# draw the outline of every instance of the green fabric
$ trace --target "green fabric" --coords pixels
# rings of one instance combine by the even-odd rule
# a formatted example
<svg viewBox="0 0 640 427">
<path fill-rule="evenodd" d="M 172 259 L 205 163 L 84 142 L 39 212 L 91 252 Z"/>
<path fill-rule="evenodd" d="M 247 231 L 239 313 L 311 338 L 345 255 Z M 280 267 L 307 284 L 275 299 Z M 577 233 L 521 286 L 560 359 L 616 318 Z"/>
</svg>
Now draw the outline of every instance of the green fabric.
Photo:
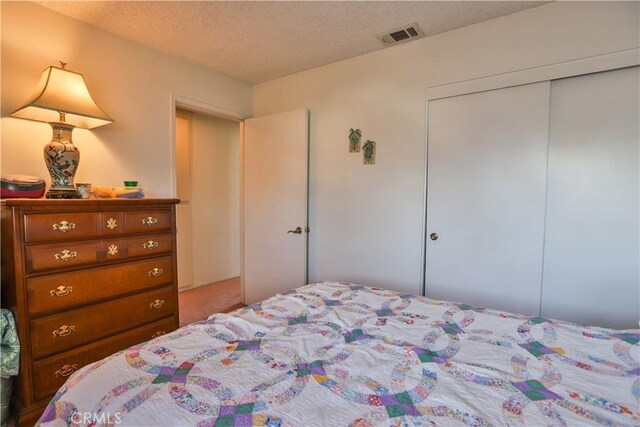
<svg viewBox="0 0 640 427">
<path fill-rule="evenodd" d="M 19 371 L 19 363 L 20 347 L 15 322 L 12 313 L 6 309 L 1 309 L 0 318 L 0 329 L 1 339 L 0 343 L 1 347 L 0 370 L 0 376 L 3 378 L 7 378 L 13 376 L 17 376 Z"/>
<path fill-rule="evenodd" d="M 10 413 L 9 409 L 10 399 L 11 401 L 12 384 L 13 378 L 11 377 L 6 378 L 2 377 L 0 380 L 0 426 L 5 427 L 8 422 Z"/>
<path fill-rule="evenodd" d="M 7 424 L 9 416 L 9 404 L 11 399 L 12 383 L 12 376 L 18 375 L 19 369 L 19 362 L 20 346 L 14 319 L 12 313 L 6 309 L 1 309 L 0 314 L 0 425 L 4 427 Z"/>
</svg>

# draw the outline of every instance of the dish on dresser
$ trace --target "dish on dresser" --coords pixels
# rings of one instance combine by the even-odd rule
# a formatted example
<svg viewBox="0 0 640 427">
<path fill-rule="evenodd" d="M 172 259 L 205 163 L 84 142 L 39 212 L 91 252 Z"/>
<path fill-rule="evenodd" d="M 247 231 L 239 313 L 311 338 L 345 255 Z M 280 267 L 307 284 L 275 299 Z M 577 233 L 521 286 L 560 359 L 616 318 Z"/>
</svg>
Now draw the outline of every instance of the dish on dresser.
<svg viewBox="0 0 640 427">
<path fill-rule="evenodd" d="M 10 309 L 18 320 L 18 334 L 21 345 L 20 374 L 15 385 L 13 406 L 19 425 L 33 425 L 54 393 L 72 373 L 86 365 L 135 344 L 174 330 L 178 327 L 177 286 L 175 248 L 175 199 L 147 199 L 143 201 L 79 199 L 75 200 L 10 200 L 2 202 L 2 307 Z"/>
<path fill-rule="evenodd" d="M 144 198 L 144 189 L 141 187 L 131 186 L 119 187 L 115 187 L 97 186 L 94 193 L 96 197 L 101 198 L 116 198 L 135 199 Z"/>
<path fill-rule="evenodd" d="M 21 175 L 9 174 L 11 175 L 2 175 L 0 182 L 0 198 L 4 199 L 15 198 L 26 198 L 37 199 L 44 196 L 46 185 L 44 180 L 38 177 Z"/>
<path fill-rule="evenodd" d="M 79 370 L 59 389 L 40 419 L 41 426 L 67 425 L 83 420 L 100 424 L 107 420 L 118 420 L 118 425 L 279 426 L 466 425 L 480 426 L 497 425 L 638 425 L 640 330 L 620 331 L 582 326 L 540 317 L 525 316 L 344 283 L 321 283 L 300 288 L 228 314 L 216 314 L 206 320 L 125 350 Z"/>
</svg>

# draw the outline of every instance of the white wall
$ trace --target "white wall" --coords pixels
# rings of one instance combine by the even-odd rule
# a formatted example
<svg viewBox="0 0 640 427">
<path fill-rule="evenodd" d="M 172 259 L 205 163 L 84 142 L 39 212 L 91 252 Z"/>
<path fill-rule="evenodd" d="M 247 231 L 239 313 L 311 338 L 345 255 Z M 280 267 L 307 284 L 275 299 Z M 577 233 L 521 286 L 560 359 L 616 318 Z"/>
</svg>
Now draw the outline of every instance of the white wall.
<svg viewBox="0 0 640 427">
<path fill-rule="evenodd" d="M 41 150 L 52 134 L 49 125 L 7 117 L 30 95 L 43 69 L 64 59 L 69 69 L 83 73 L 96 102 L 117 122 L 91 131 L 75 129 L 74 140 L 83 153 L 76 181 L 118 186 L 123 179 L 136 179 L 147 188 L 148 196 L 171 196 L 170 93 L 247 115 L 259 115 L 306 107 L 311 110 L 310 203 L 310 280 L 337 279 L 378 285 L 414 293 L 420 290 L 425 161 L 425 91 L 427 87 L 638 47 L 639 43 L 639 2 L 560 2 L 431 37 L 251 87 L 221 74 L 128 41 L 28 2 L 2 2 L 1 103 L 1 172 L 31 174 L 48 178 Z M 347 135 L 350 127 L 361 128 L 364 138 L 378 141 L 376 166 L 363 166 L 361 155 L 347 153 Z"/>
<path fill-rule="evenodd" d="M 124 179 L 136 179 L 146 188 L 148 196 L 167 197 L 173 192 L 169 165 L 173 162 L 170 143 L 171 121 L 170 95 L 174 94 L 245 115 L 251 115 L 251 86 L 209 69 L 175 58 L 118 37 L 101 30 L 29 2 L 2 2 L 1 86 L 2 130 L 1 165 L 2 173 L 16 173 L 34 175 L 49 179 L 42 155 L 43 146 L 52 138 L 50 125 L 7 117 L 25 102 L 35 87 L 43 70 L 50 65 L 58 65 L 58 60 L 68 62 L 68 69 L 82 73 L 97 104 L 116 122 L 93 130 L 76 129 L 73 135 L 74 143 L 82 150 L 76 181 L 104 185 L 121 185 Z"/>
<path fill-rule="evenodd" d="M 258 85 L 254 89 L 254 116 L 306 107 L 311 110 L 310 129 L 310 280 L 346 280 L 415 293 L 420 292 L 421 280 L 425 161 L 425 88 L 433 86 L 639 47 L 639 2 L 558 2 L 505 17 L 416 41 Z M 378 141 L 376 166 L 363 166 L 361 154 L 348 154 L 347 136 L 350 128 L 360 128 L 364 138 Z"/>
<path fill-rule="evenodd" d="M 240 142 L 239 123 L 193 112 L 191 126 L 191 251 L 193 270 L 193 286 L 198 286 L 240 276 L 240 212 L 239 169 L 240 165 L 239 152 Z"/>
</svg>

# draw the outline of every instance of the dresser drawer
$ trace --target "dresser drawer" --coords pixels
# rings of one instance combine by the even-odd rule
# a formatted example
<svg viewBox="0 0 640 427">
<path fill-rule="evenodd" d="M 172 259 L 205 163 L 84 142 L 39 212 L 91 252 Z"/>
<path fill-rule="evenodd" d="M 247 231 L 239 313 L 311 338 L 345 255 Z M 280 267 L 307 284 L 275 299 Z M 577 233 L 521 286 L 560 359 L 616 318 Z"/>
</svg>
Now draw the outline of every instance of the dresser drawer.
<svg viewBox="0 0 640 427">
<path fill-rule="evenodd" d="M 170 231 L 173 227 L 171 211 L 167 210 L 163 211 L 125 212 L 125 233 L 151 232 L 150 233 L 161 231 Z"/>
<path fill-rule="evenodd" d="M 46 312 L 69 308 L 76 305 L 136 291 L 173 283 L 174 279 L 172 256 L 165 257 L 104 267 L 100 267 L 65 273 L 61 273 L 27 279 L 27 297 L 29 313 L 34 315 Z"/>
<path fill-rule="evenodd" d="M 25 232 L 25 242 L 38 242 L 69 239 L 74 239 L 92 237 L 99 235 L 99 215 L 96 213 L 55 213 L 51 214 L 28 214 L 24 216 Z"/>
<path fill-rule="evenodd" d="M 103 247 L 104 259 L 111 261 L 122 259 L 132 258 L 167 253 L 173 250 L 173 233 L 158 234 L 130 237 L 124 237 L 117 239 L 107 239 L 103 240 Z"/>
<path fill-rule="evenodd" d="M 49 244 L 26 246 L 26 265 L 27 273 L 38 272 L 38 271 L 67 268 L 95 263 L 98 261 L 102 246 L 102 242 L 98 240 L 96 241 L 86 241 Z"/>
<path fill-rule="evenodd" d="M 30 326 L 32 337 L 32 357 L 36 359 L 63 351 L 161 318 L 173 315 L 177 312 L 176 290 L 172 285 L 164 288 L 143 293 L 66 312 L 32 320 Z"/>
<path fill-rule="evenodd" d="M 173 249 L 173 234 L 169 233 L 161 234 L 136 237 L 132 237 L 124 239 L 124 242 L 127 249 L 127 253 L 129 257 L 135 257 L 146 256 L 171 252 Z"/>
<path fill-rule="evenodd" d="M 74 372 L 86 365 L 95 361 L 100 360 L 116 352 L 175 330 L 178 322 L 175 317 L 170 317 L 109 338 L 96 343 L 90 344 L 40 361 L 33 364 L 33 393 L 36 400 L 50 398 L 68 378 Z"/>
</svg>

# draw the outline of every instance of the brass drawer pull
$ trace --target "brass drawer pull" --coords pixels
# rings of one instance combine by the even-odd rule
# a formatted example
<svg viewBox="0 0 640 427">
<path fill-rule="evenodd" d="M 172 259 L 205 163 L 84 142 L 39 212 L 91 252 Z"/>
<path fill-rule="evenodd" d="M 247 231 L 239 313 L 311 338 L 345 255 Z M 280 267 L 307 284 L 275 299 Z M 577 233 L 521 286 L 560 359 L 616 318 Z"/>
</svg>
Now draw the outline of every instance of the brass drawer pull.
<svg viewBox="0 0 640 427">
<path fill-rule="evenodd" d="M 108 254 L 113 256 L 114 255 L 118 254 L 118 246 L 114 244 L 113 244 L 108 247 Z"/>
<path fill-rule="evenodd" d="M 154 277 L 155 278 L 161 276 L 164 272 L 162 268 L 154 268 L 148 272 L 148 276 L 150 277 Z"/>
<path fill-rule="evenodd" d="M 61 222 L 52 225 L 53 229 L 65 233 L 74 229 L 75 229 L 76 225 L 75 223 L 66 221 L 59 221 Z"/>
<path fill-rule="evenodd" d="M 107 221 L 106 226 L 111 230 L 115 229 L 117 226 L 117 220 L 114 218 L 109 218 Z"/>
<path fill-rule="evenodd" d="M 162 330 L 160 330 L 153 334 L 151 338 L 153 339 L 157 338 L 166 334 L 166 331 Z"/>
<path fill-rule="evenodd" d="M 74 365 L 65 365 L 60 369 L 55 372 L 56 377 L 60 376 L 65 377 L 69 376 L 77 370 L 78 366 L 77 364 L 72 364 Z"/>
<path fill-rule="evenodd" d="M 62 325 L 61 327 L 57 329 L 52 332 L 54 338 L 55 336 L 64 337 L 70 335 L 74 330 L 75 332 L 75 325 L 69 325 L 71 326 L 66 325 Z"/>
<path fill-rule="evenodd" d="M 151 250 L 158 247 L 159 246 L 159 242 L 150 240 L 150 241 L 147 242 L 143 244 L 143 248 Z"/>
<path fill-rule="evenodd" d="M 142 224 L 149 226 L 150 226 L 154 225 L 158 223 L 158 219 L 150 216 L 149 217 L 142 219 Z"/>
<path fill-rule="evenodd" d="M 153 309 L 159 309 L 163 307 L 165 302 L 164 300 L 156 299 L 154 302 L 150 303 L 150 308 Z"/>
<path fill-rule="evenodd" d="M 67 261 L 76 257 L 77 255 L 77 251 L 64 250 L 63 251 L 54 255 L 55 259 L 58 260 Z"/>
<path fill-rule="evenodd" d="M 69 295 L 73 291 L 73 287 L 61 285 L 57 287 L 57 288 L 50 291 L 50 295 L 51 297 L 55 296 L 62 297 Z"/>
</svg>

